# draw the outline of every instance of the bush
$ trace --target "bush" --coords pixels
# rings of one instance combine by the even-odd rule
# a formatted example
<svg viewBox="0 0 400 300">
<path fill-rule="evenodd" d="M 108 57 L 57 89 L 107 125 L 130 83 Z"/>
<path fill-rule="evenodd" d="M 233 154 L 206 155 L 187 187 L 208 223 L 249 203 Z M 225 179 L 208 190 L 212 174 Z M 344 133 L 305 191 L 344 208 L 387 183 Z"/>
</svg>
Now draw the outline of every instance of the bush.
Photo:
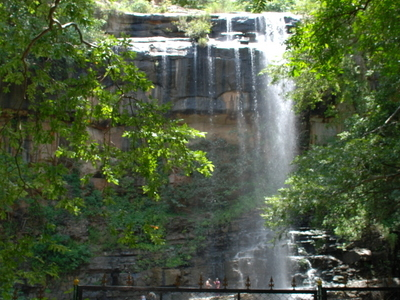
<svg viewBox="0 0 400 300">
<path fill-rule="evenodd" d="M 293 0 L 272 0 L 270 1 L 265 1 L 265 3 L 262 8 L 263 11 L 284 12 L 287 12 L 292 10 L 295 4 L 295 1 Z"/>
<path fill-rule="evenodd" d="M 61 273 L 67 273 L 73 271 L 83 264 L 88 262 L 91 256 L 91 253 L 88 246 L 84 244 L 80 244 L 74 241 L 68 236 L 55 234 L 57 235 L 49 236 L 43 239 L 42 243 L 35 244 L 32 249 L 34 254 L 34 259 L 32 263 L 32 267 L 38 267 L 38 265 L 46 264 L 50 267 L 55 268 Z"/>
<path fill-rule="evenodd" d="M 117 2 L 113 5 L 116 10 L 128 12 L 146 13 L 150 13 L 154 12 L 154 11 L 153 7 L 149 1 L 145 0 L 124 0 L 119 2 Z"/>
<path fill-rule="evenodd" d="M 246 11 L 245 6 L 242 2 L 240 4 L 235 1 L 229 0 L 218 0 L 220 1 L 210 2 L 205 8 L 205 10 L 209 13 L 226 13 L 238 11 Z"/>
<path fill-rule="evenodd" d="M 173 0 L 172 3 L 180 6 L 185 7 L 196 9 L 203 9 L 208 5 L 206 4 L 212 3 L 212 0 Z"/>
<path fill-rule="evenodd" d="M 208 35 L 211 31 L 212 24 L 210 16 L 206 14 L 202 15 L 190 16 L 184 16 L 180 17 L 178 22 L 175 23 L 180 31 L 185 32 L 185 36 L 189 37 L 193 40 L 197 42 L 201 41 L 202 45 L 204 45 L 204 41 L 208 41 Z"/>
</svg>

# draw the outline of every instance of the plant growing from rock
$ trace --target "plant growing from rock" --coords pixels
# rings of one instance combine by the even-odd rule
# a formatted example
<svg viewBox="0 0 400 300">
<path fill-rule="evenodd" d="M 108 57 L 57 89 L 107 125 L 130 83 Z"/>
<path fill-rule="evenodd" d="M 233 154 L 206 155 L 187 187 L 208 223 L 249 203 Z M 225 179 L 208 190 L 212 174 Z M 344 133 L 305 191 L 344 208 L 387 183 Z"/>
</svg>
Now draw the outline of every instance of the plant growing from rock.
<svg viewBox="0 0 400 300">
<path fill-rule="evenodd" d="M 185 16 L 179 17 L 179 19 L 176 23 L 178 30 L 185 32 L 185 36 L 190 38 L 201 46 L 207 45 L 208 39 L 208 35 L 211 31 L 212 24 L 210 16 L 206 14 L 201 15 Z"/>
</svg>

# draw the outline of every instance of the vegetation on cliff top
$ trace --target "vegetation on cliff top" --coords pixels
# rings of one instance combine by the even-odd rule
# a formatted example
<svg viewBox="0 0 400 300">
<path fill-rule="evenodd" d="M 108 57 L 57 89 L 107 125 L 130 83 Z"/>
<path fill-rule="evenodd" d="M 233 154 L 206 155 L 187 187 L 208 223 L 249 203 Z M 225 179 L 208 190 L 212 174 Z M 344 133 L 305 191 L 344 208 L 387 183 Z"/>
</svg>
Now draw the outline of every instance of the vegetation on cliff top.
<svg viewBox="0 0 400 300">
<path fill-rule="evenodd" d="M 197 9 L 209 13 L 226 13 L 243 11 L 250 12 L 271 11 L 282 12 L 289 11 L 299 5 L 302 6 L 303 2 L 307 2 L 308 0 L 235 0 L 161 0 L 157 1 L 139 0 L 116 0 L 112 1 L 97 1 L 102 9 L 127 12 L 150 13 L 181 12 L 185 12 L 189 14 L 194 13 Z M 153 6 L 152 2 L 157 4 Z"/>
</svg>

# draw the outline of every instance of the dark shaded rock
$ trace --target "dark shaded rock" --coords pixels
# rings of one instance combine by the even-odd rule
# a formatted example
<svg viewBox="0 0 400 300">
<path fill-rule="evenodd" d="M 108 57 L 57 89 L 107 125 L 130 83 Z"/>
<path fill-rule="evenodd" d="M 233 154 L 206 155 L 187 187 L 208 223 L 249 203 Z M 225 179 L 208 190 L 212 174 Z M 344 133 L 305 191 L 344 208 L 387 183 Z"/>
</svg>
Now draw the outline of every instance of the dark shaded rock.
<svg viewBox="0 0 400 300">
<path fill-rule="evenodd" d="M 371 250 L 367 249 L 357 248 L 355 248 L 350 250 L 343 253 L 343 262 L 350 265 L 356 264 L 361 261 L 363 262 L 372 260 L 372 254 Z"/>
</svg>

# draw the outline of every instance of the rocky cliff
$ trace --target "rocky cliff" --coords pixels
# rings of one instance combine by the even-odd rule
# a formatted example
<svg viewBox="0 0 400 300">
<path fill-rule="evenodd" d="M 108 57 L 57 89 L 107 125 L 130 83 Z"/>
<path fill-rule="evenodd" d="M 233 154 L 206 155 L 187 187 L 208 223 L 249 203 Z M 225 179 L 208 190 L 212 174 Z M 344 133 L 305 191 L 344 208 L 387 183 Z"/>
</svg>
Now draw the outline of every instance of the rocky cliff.
<svg viewBox="0 0 400 300">
<path fill-rule="evenodd" d="M 111 17 L 108 24 L 107 31 L 117 35 L 125 34 L 131 37 L 132 45 L 132 50 L 137 52 L 136 65 L 146 73 L 155 86 L 151 96 L 165 103 L 172 103 L 171 113 L 197 129 L 208 132 L 210 136 L 232 139 L 231 131 L 237 129 L 238 117 L 241 113 L 245 118 L 244 124 L 250 131 L 255 125 L 256 119 L 255 115 L 260 112 L 257 103 L 262 95 L 256 94 L 261 92 L 267 81 L 265 76 L 257 76 L 266 65 L 265 50 L 259 47 L 261 40 L 266 46 L 275 47 L 285 39 L 285 31 L 292 27 L 295 19 L 289 15 L 283 15 L 233 14 L 210 15 L 210 20 L 212 27 L 207 46 L 202 47 L 192 41 L 176 28 L 181 14 L 155 14 L 151 15 L 131 14 Z"/>
</svg>

